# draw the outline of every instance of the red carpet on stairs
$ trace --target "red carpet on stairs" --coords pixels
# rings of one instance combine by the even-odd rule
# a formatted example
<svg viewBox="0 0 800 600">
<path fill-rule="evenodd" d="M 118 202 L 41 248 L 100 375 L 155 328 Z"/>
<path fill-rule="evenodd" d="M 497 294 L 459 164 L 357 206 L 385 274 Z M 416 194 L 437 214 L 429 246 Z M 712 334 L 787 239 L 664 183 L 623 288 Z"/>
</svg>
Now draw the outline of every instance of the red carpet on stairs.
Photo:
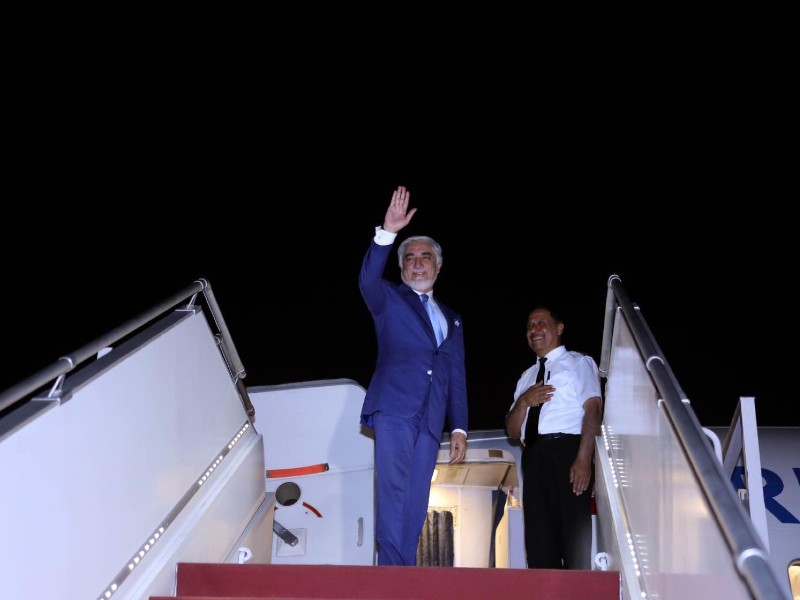
<svg viewBox="0 0 800 600">
<path fill-rule="evenodd" d="M 438 600 L 443 597 L 481 600 L 525 598 L 540 600 L 620 600 L 619 572 L 442 567 L 339 566 L 335 565 L 252 565 L 197 563 L 180 563 L 177 569 L 177 599 L 220 600 L 226 599 L 249 600 L 281 600 L 319 599 L 334 600 Z M 149 600 L 168 600 L 163 595 Z"/>
</svg>

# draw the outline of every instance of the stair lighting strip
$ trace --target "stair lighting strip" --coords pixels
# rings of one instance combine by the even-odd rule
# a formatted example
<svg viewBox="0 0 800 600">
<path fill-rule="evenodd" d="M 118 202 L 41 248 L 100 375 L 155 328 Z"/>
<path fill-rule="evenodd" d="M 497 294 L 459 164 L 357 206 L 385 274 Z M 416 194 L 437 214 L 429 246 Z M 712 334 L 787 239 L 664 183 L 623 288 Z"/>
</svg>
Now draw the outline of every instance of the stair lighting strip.
<svg viewBox="0 0 800 600">
<path fill-rule="evenodd" d="M 619 437 L 615 435 L 607 425 L 601 425 L 601 431 L 606 451 L 606 457 L 614 486 L 613 492 L 617 498 L 617 504 L 625 534 L 625 548 L 620 548 L 620 560 L 634 569 L 633 574 L 639 588 L 637 594 L 631 594 L 632 598 L 639 600 L 650 600 L 651 596 L 648 591 L 648 587 L 646 577 L 648 569 L 647 550 L 646 544 L 641 536 L 632 534 L 632 527 L 622 489 L 630 486 L 623 459 L 616 457 L 614 453 L 620 449 Z M 613 491 L 609 489 L 609 496 Z"/>
<path fill-rule="evenodd" d="M 207 468 L 192 487 L 188 490 L 155 530 L 145 541 L 98 598 L 98 600 L 108 600 L 114 595 L 125 580 L 142 562 L 147 554 L 152 550 L 154 546 L 161 538 L 167 529 L 194 496 L 206 482 L 214 471 L 223 461 L 251 426 L 248 419 L 239 431 L 222 450 L 217 457 Z"/>
</svg>

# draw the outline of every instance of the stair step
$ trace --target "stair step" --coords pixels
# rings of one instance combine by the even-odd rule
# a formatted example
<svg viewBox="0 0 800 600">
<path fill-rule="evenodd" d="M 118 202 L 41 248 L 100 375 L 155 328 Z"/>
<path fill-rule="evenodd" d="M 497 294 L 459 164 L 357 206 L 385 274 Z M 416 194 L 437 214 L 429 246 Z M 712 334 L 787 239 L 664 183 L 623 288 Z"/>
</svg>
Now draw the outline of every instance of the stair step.
<svg viewBox="0 0 800 600">
<path fill-rule="evenodd" d="M 404 567 L 394 566 L 231 564 L 207 563 L 180 563 L 177 568 L 177 599 L 208 600 L 255 600 L 319 600 L 439 600 L 444 595 L 462 600 L 472 599 L 489 600 L 528 597 L 533 593 L 538 600 L 586 600 L 620 600 L 620 575 L 614 571 L 575 571 L 540 569 L 510 569 L 454 567 Z M 160 596 L 149 600 L 166 600 Z"/>
</svg>

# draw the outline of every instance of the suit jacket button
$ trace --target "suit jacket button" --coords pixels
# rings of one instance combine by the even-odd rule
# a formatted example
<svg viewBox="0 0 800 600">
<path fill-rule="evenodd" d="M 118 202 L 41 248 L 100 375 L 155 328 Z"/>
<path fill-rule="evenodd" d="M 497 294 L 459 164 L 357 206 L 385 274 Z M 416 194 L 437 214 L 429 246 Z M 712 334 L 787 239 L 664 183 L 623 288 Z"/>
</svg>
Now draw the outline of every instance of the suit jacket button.
<svg viewBox="0 0 800 600">
<path fill-rule="evenodd" d="M 428 370 L 427 373 L 428 375 L 432 375 L 432 370 Z"/>
</svg>

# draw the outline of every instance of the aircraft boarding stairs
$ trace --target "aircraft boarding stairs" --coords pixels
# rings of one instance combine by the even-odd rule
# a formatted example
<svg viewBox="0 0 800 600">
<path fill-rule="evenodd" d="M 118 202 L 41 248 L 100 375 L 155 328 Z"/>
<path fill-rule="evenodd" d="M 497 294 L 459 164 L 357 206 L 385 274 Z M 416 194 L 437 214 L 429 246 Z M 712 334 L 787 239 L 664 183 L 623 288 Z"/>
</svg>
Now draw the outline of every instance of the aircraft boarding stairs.
<svg viewBox="0 0 800 600">
<path fill-rule="evenodd" d="M 350 416 L 344 417 L 360 440 L 354 445 L 323 437 L 324 452 L 299 438 L 320 433 L 308 424 L 315 404 L 296 401 L 325 393 L 318 383 L 262 391 L 288 410 L 253 408 L 262 390 L 243 386 L 245 373 L 207 280 L 201 280 L 145 313 L 0 394 L 0 469 L 9 483 L 0 514 L 0 527 L 9 543 L 0 546 L 0 597 L 15 600 L 222 598 L 456 598 L 621 599 L 626 600 L 787 598 L 766 562 L 762 546 L 641 316 L 625 295 L 617 277 L 610 278 L 601 370 L 607 378 L 603 435 L 597 440 L 596 489 L 599 550 L 605 570 L 567 571 L 468 567 L 374 567 L 371 445 Z M 280 549 L 274 526 L 345 542 L 327 545 L 310 539 Z M 303 497 L 294 504 L 275 504 L 295 478 L 302 478 Z M 356 385 L 334 386 L 342 395 L 333 400 L 351 408 L 358 404 Z M 320 467 L 317 471 L 291 472 L 291 468 Z M 328 423 L 330 437 L 344 427 Z M 194 303 L 201 292 L 207 308 Z M 336 529 L 349 522 L 344 536 Z"/>
</svg>

